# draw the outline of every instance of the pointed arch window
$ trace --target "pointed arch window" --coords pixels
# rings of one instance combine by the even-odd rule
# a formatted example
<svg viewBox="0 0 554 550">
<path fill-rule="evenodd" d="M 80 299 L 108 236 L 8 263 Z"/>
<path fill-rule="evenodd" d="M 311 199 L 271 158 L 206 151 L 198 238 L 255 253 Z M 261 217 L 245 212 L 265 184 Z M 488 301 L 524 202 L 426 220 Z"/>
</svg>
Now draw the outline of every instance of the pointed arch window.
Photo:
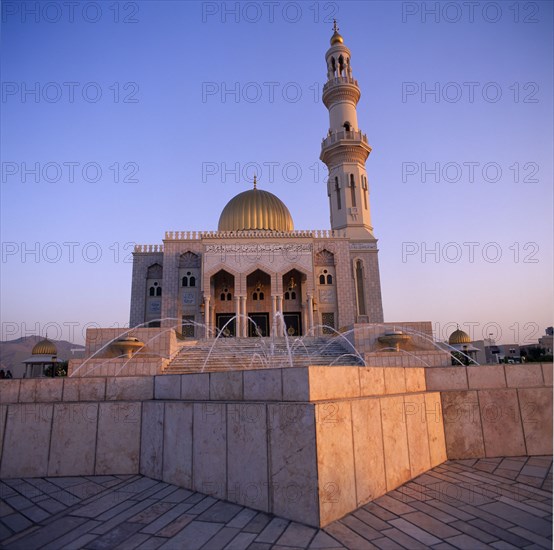
<svg viewBox="0 0 554 550">
<path fill-rule="evenodd" d="M 152 286 L 150 286 L 148 294 L 152 297 L 156 296 L 158 297 L 162 295 L 162 288 L 159 284 L 158 282 L 154 282 Z"/>
<path fill-rule="evenodd" d="M 297 299 L 297 295 L 296 291 L 297 285 L 294 279 L 295 278 L 291 276 L 289 280 L 286 292 L 284 294 L 284 299 L 287 300 L 295 300 Z"/>
<path fill-rule="evenodd" d="M 365 297 L 364 286 L 364 268 L 362 260 L 356 260 L 355 265 L 355 277 L 356 289 L 357 305 L 358 315 L 366 315 Z"/>
<path fill-rule="evenodd" d="M 364 201 L 364 207 L 367 211 L 368 207 L 368 193 L 367 178 L 363 175 L 361 176 L 362 180 L 362 185 Z"/>
<path fill-rule="evenodd" d="M 255 301 L 262 301 L 266 298 L 265 297 L 262 284 L 259 280 L 256 285 L 255 290 L 252 295 L 252 299 Z"/>
<path fill-rule="evenodd" d="M 350 173 L 350 181 L 351 197 L 352 207 L 356 207 L 356 197 L 355 186 L 354 175 Z"/>
<path fill-rule="evenodd" d="M 329 273 L 327 269 L 325 269 L 320 273 L 319 278 L 319 284 L 322 285 L 332 285 L 333 283 L 333 274 Z"/>
<path fill-rule="evenodd" d="M 221 301 L 231 301 L 232 299 L 232 294 L 227 283 L 225 279 L 224 279 L 222 283 L 220 294 L 219 296 Z"/>
<path fill-rule="evenodd" d="M 339 57 L 339 75 L 337 76 L 344 76 L 345 70 L 344 58 L 341 54 Z"/>
<path fill-rule="evenodd" d="M 196 285 L 196 277 L 191 273 L 193 272 L 188 271 L 184 277 L 182 279 L 182 286 L 185 287 L 195 287 Z"/>
<path fill-rule="evenodd" d="M 341 202 L 340 189 L 339 184 L 338 177 L 335 177 L 335 188 L 337 200 L 337 209 L 340 210 L 341 210 Z"/>
</svg>

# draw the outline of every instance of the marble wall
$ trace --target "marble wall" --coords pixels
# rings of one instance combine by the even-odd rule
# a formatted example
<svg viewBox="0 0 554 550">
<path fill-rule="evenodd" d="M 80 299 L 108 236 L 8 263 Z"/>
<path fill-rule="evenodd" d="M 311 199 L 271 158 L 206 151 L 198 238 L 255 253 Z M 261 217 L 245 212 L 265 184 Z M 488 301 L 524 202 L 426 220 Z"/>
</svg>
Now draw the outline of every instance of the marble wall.
<svg viewBox="0 0 554 550">
<path fill-rule="evenodd" d="M 311 525 L 325 525 L 450 458 L 551 453 L 552 407 L 552 365 L 502 366 L 487 367 L 411 368 L 393 367 L 311 367 L 182 375 L 12 380 L 0 380 L 0 478 L 106 474 L 142 474 Z"/>
<path fill-rule="evenodd" d="M 441 392 L 445 434 L 448 457 L 454 459 L 485 457 L 533 455 L 551 455 L 553 451 L 552 440 L 552 375 L 553 369 L 552 364 L 529 363 L 521 365 L 504 364 L 485 366 L 451 367 L 426 369 L 426 381 L 428 389 Z"/>
</svg>

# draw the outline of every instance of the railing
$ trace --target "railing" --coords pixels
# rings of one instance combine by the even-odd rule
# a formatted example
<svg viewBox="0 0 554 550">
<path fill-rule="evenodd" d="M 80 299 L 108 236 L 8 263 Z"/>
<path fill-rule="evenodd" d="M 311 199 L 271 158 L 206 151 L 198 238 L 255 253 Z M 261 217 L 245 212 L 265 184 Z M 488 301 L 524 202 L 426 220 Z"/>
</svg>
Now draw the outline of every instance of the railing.
<svg viewBox="0 0 554 550">
<path fill-rule="evenodd" d="M 358 86 L 358 84 L 357 80 L 351 77 L 345 76 L 347 77 L 336 77 L 330 80 L 329 80 L 324 84 L 323 91 L 324 92 L 329 88 L 335 85 L 346 84 L 352 84 Z"/>
<path fill-rule="evenodd" d="M 331 144 L 336 143 L 342 140 L 361 141 L 368 144 L 367 135 L 359 131 L 349 131 L 343 130 L 331 134 L 326 138 L 322 140 L 322 147 L 326 147 Z"/>
</svg>

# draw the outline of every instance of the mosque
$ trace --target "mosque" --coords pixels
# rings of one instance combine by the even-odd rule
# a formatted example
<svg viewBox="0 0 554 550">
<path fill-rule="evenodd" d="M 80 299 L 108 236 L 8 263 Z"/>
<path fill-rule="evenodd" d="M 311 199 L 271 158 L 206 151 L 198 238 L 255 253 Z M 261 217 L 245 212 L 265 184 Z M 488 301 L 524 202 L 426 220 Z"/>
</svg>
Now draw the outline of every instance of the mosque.
<svg viewBox="0 0 554 550">
<path fill-rule="evenodd" d="M 328 188 L 331 230 L 296 230 L 288 208 L 278 197 L 254 183 L 254 187 L 233 197 L 221 212 L 217 231 L 167 231 L 162 244 L 136 246 L 133 261 L 130 327 L 176 327 L 182 338 L 199 339 L 216 336 L 241 337 L 279 335 L 284 329 L 289 336 L 322 335 L 359 323 L 383 323 L 383 313 L 379 272 L 377 243 L 371 221 L 368 178 L 365 163 L 371 151 L 366 134 L 359 128 L 356 109 L 361 93 L 351 65 L 351 54 L 335 23 L 329 47 L 325 55 L 327 80 L 323 88 L 323 102 L 329 113 L 329 129 L 322 142 L 320 159 L 329 169 Z"/>
</svg>

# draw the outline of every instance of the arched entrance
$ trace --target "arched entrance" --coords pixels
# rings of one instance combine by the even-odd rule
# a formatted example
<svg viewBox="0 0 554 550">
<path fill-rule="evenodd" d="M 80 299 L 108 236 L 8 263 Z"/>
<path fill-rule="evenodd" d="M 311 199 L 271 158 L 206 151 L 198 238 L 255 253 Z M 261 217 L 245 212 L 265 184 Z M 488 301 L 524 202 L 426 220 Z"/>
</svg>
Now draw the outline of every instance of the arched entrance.
<svg viewBox="0 0 554 550">
<path fill-rule="evenodd" d="M 236 336 L 237 332 L 235 297 L 235 277 L 231 274 L 224 270 L 220 270 L 210 278 L 211 293 L 213 300 L 213 325 L 216 330 L 216 336 L 227 337 L 231 337 Z"/>
<path fill-rule="evenodd" d="M 299 336 L 304 334 L 305 326 L 305 286 L 306 276 L 297 270 L 293 269 L 283 275 L 282 279 L 283 289 L 283 317 L 286 331 L 289 336 Z"/>
<path fill-rule="evenodd" d="M 247 332 L 248 336 L 253 337 L 259 336 L 265 337 L 270 335 L 272 319 L 270 314 L 271 310 L 271 276 L 267 273 L 259 269 L 247 276 L 247 296 L 246 303 L 248 319 L 248 328 Z"/>
</svg>

